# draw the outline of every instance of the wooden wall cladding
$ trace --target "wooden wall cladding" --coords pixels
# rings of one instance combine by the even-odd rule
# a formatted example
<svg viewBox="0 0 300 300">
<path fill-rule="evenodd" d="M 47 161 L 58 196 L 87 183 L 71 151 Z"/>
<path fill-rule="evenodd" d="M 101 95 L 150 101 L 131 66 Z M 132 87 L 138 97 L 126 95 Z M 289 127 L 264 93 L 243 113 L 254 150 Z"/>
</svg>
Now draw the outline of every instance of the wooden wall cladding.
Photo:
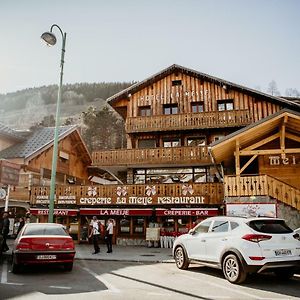
<svg viewBox="0 0 300 300">
<path fill-rule="evenodd" d="M 202 102 L 204 105 L 204 111 L 208 112 L 213 111 L 217 111 L 217 101 L 228 100 L 233 99 L 235 110 L 241 110 L 248 109 L 251 113 L 254 121 L 259 120 L 280 110 L 280 106 L 269 101 L 263 100 L 242 92 L 222 85 L 213 83 L 181 73 L 173 73 L 131 95 L 130 100 L 127 104 L 124 99 L 119 100 L 115 107 L 119 106 L 120 103 L 128 105 L 127 117 L 137 117 L 139 114 L 139 107 L 146 106 L 151 106 L 151 111 L 153 116 L 163 114 L 163 105 L 168 104 L 173 104 L 177 103 L 179 108 L 179 113 L 191 113 L 191 102 Z M 181 85 L 171 85 L 175 81 L 181 81 Z"/>
</svg>

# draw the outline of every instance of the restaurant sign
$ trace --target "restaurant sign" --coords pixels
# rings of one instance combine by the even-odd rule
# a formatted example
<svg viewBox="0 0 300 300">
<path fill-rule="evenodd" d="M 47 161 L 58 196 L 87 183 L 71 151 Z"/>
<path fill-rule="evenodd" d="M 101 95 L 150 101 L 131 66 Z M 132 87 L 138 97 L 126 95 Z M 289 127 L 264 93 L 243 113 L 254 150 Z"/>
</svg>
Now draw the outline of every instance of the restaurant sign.
<svg viewBox="0 0 300 300">
<path fill-rule="evenodd" d="M 54 209 L 54 215 L 57 216 L 77 216 L 78 210 L 76 209 Z M 49 209 L 39 209 L 31 208 L 30 211 L 31 214 L 34 215 L 49 215 Z"/>
<path fill-rule="evenodd" d="M 57 200 L 55 197 L 54 203 L 57 204 L 63 205 L 76 204 L 76 196 L 74 195 L 70 195 L 66 196 L 60 195 Z M 48 205 L 49 203 L 49 196 L 47 195 L 37 195 L 34 202 L 36 204 L 44 204 Z"/>
</svg>

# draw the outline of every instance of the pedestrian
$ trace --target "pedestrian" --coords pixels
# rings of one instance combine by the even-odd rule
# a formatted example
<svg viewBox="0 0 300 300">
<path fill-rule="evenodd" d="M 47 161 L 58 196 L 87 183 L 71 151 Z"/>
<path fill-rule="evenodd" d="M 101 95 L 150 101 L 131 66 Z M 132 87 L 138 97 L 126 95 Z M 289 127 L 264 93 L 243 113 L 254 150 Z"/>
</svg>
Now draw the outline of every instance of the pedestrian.
<svg viewBox="0 0 300 300">
<path fill-rule="evenodd" d="M 19 233 L 25 224 L 25 218 L 24 217 L 20 217 L 19 220 L 19 224 L 17 232 L 17 237 Z"/>
<path fill-rule="evenodd" d="M 91 231 L 89 237 L 93 239 L 94 251 L 92 254 L 96 254 L 100 252 L 99 242 L 100 240 L 100 225 L 98 220 L 96 216 L 93 216 L 93 217 L 90 224 Z"/>
<path fill-rule="evenodd" d="M 106 236 L 107 250 L 108 248 L 107 253 L 112 253 L 112 245 L 113 229 L 113 225 L 114 221 L 111 219 L 109 219 L 108 222 L 106 230 Z"/>
<path fill-rule="evenodd" d="M 8 217 L 8 213 L 6 212 L 3 213 L 2 228 L 2 233 L 3 239 L 2 248 L 2 252 L 5 252 L 9 250 L 9 248 L 6 242 L 9 232 L 10 222 Z"/>
</svg>

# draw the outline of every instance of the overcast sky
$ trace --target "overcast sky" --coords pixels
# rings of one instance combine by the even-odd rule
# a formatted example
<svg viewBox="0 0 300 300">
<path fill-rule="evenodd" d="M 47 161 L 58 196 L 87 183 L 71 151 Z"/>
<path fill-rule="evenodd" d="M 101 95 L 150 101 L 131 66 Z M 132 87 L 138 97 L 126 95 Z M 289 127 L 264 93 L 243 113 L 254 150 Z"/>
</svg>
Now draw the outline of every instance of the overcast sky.
<svg viewBox="0 0 300 300">
<path fill-rule="evenodd" d="M 300 89 L 300 0 L 136 0 L 22 0 L 0 0 L 0 93 L 7 93 L 27 88 L 58 83 L 61 42 L 60 32 L 56 31 L 58 42 L 55 47 L 47 47 L 39 38 L 44 31 L 49 31 L 52 24 L 56 22 L 67 34 L 64 83 L 115 81 L 139 81 L 175 63 L 202 72 L 252 88 L 260 87 L 262 91 L 266 90 L 271 80 L 275 80 L 282 95 L 288 87 Z"/>
</svg>

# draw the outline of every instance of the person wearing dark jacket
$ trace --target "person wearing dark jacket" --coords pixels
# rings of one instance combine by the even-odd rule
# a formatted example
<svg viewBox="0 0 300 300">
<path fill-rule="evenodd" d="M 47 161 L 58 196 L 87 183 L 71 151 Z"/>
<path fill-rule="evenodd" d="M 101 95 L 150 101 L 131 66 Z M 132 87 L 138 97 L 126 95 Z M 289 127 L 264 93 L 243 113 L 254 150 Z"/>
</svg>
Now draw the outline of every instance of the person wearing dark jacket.
<svg viewBox="0 0 300 300">
<path fill-rule="evenodd" d="M 9 250 L 9 246 L 8 248 L 6 241 L 9 233 L 10 222 L 8 217 L 8 213 L 6 212 L 5 211 L 3 215 L 2 228 L 2 233 L 3 239 L 2 248 L 2 252 L 5 252 Z"/>
<path fill-rule="evenodd" d="M 24 217 L 20 217 L 19 220 L 19 224 L 17 232 L 17 236 L 25 224 L 25 222 Z"/>
</svg>

